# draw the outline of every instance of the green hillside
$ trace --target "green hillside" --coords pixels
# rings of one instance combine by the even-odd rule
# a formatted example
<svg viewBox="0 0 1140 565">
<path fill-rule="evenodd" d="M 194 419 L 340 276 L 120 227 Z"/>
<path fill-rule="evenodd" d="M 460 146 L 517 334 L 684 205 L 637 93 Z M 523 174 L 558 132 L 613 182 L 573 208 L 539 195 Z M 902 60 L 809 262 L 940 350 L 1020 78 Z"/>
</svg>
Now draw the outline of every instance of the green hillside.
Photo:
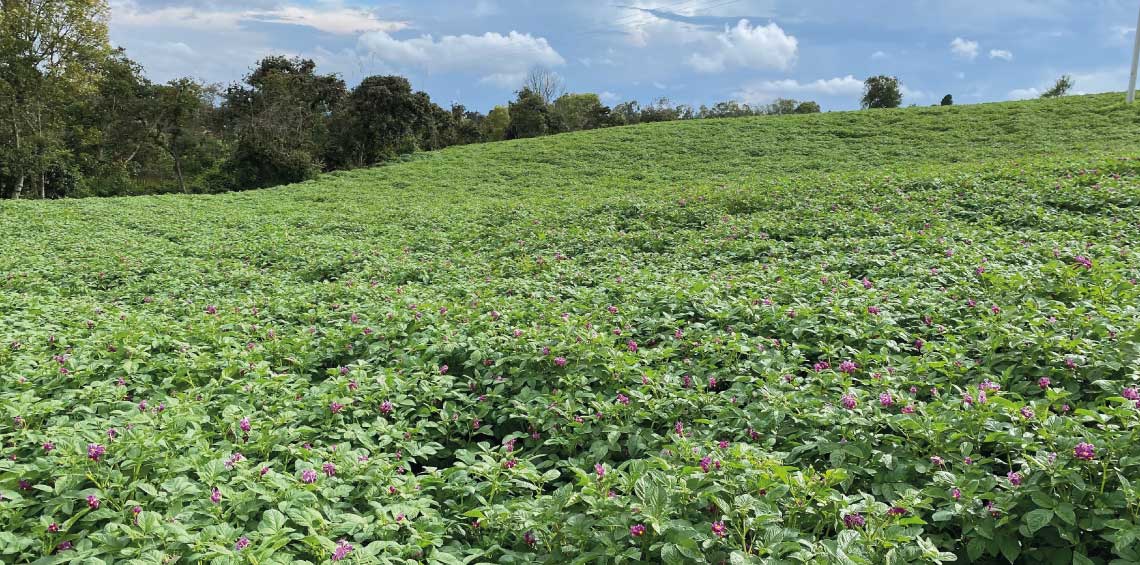
<svg viewBox="0 0 1140 565">
<path fill-rule="evenodd" d="M 1140 391 L 1140 108 L 1113 94 L 1013 103 L 651 124 L 449 149 L 286 187 L 212 196 L 167 196 L 0 203 L 0 557 L 11 562 L 64 559 L 253 563 L 341 560 L 379 563 L 846 563 L 1015 562 L 1102 564 L 1140 561 Z"/>
</svg>

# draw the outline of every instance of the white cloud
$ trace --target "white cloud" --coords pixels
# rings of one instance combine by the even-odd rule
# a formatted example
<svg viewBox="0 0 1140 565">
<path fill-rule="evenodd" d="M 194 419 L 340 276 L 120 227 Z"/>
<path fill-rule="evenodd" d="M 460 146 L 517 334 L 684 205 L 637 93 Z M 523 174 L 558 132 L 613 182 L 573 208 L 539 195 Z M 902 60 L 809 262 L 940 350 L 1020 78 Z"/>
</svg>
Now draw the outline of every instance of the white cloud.
<svg viewBox="0 0 1140 565">
<path fill-rule="evenodd" d="M 116 0 L 111 3 L 112 13 L 112 27 L 117 28 L 145 28 L 166 27 L 205 31 L 237 31 L 242 29 L 243 22 L 257 22 L 298 25 L 337 35 L 348 35 L 376 31 L 391 32 L 409 27 L 407 22 L 380 19 L 375 13 L 367 9 L 346 7 L 337 0 L 323 2 L 314 7 L 285 4 L 266 10 L 241 9 L 237 10 L 205 9 L 188 6 L 170 6 L 149 10 L 142 9 L 136 0 Z"/>
<path fill-rule="evenodd" d="M 599 96 L 602 101 L 607 102 L 613 102 L 617 101 L 620 97 L 620 95 L 609 91 L 602 91 Z"/>
<path fill-rule="evenodd" d="M 810 82 L 802 83 L 793 79 L 789 79 L 762 81 L 749 84 L 733 95 L 748 103 L 765 103 L 781 97 L 802 97 L 806 95 L 845 96 L 859 96 L 863 90 L 863 82 L 850 75 L 846 76 L 827 79 L 820 79 Z"/>
<path fill-rule="evenodd" d="M 881 50 L 878 50 L 871 54 L 870 58 L 873 60 L 878 60 L 887 58 L 888 54 Z"/>
<path fill-rule="evenodd" d="M 924 91 L 910 88 L 905 85 L 900 85 L 900 91 L 903 96 L 904 103 L 911 103 L 917 100 L 922 100 L 929 97 L 930 95 Z"/>
<path fill-rule="evenodd" d="M 438 40 L 429 35 L 403 40 L 394 38 L 384 31 L 363 34 L 359 39 L 360 48 L 380 61 L 397 68 L 415 67 L 430 72 L 467 72 L 483 76 L 481 82 L 504 86 L 518 86 L 526 72 L 534 66 L 559 66 L 565 64 L 563 57 L 543 38 L 513 31 L 506 35 L 490 32 L 480 35 L 441 36 Z"/>
<path fill-rule="evenodd" d="M 754 26 L 746 19 L 741 19 L 734 27 L 726 26 L 723 32 L 719 33 L 708 49 L 692 54 L 687 63 L 697 71 L 707 73 L 720 72 L 730 68 L 773 69 L 786 70 L 794 64 L 797 55 L 798 41 L 794 36 L 787 35 L 776 23 L 770 23 L 765 26 Z"/>
<path fill-rule="evenodd" d="M 996 49 L 991 49 L 989 52 L 989 57 L 992 59 L 1001 59 L 1007 61 L 1013 61 L 1013 54 L 1010 50 Z"/>
<path fill-rule="evenodd" d="M 956 37 L 950 44 L 950 49 L 953 54 L 961 58 L 972 60 L 978 56 L 979 48 L 978 42 L 964 39 L 960 37 Z"/>
<path fill-rule="evenodd" d="M 1038 98 L 1043 91 L 1035 87 L 1031 87 L 1031 88 L 1015 89 L 1008 93 L 1008 99 L 1013 100 L 1021 100 L 1025 99 Z"/>
</svg>

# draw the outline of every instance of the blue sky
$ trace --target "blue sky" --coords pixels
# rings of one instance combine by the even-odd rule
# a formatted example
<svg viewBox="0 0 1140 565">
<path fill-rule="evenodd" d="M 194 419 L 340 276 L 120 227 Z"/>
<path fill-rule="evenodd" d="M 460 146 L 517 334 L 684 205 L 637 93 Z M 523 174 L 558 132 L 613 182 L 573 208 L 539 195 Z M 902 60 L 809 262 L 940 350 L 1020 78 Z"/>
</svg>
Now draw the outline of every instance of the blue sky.
<svg viewBox="0 0 1140 565">
<path fill-rule="evenodd" d="M 419 1 L 315 0 L 112 0 L 111 36 L 159 82 L 186 75 L 221 84 L 239 79 L 260 56 L 276 53 L 313 58 L 322 71 L 340 73 L 350 85 L 372 74 L 401 74 L 443 106 L 453 101 L 484 111 L 511 98 L 529 67 L 546 66 L 563 77 L 570 92 L 599 92 L 607 103 L 667 97 L 675 102 L 697 105 L 731 99 L 763 104 L 777 97 L 818 100 L 826 111 L 857 108 L 862 79 L 873 74 L 896 74 L 904 83 L 904 104 L 931 105 L 950 92 L 959 104 L 1033 97 L 1064 72 L 1075 76 L 1077 92 L 1122 91 L 1125 87 L 1140 0 L 519 0 Z"/>
</svg>

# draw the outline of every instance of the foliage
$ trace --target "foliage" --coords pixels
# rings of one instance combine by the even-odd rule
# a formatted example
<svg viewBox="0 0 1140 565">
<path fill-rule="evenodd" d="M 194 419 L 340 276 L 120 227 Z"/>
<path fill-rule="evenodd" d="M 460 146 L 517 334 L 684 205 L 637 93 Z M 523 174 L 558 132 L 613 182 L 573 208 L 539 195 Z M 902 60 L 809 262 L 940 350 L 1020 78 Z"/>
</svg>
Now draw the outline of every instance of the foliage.
<svg viewBox="0 0 1140 565">
<path fill-rule="evenodd" d="M 805 101 L 797 104 L 793 112 L 797 114 L 808 114 L 821 112 L 821 107 L 816 101 Z"/>
<path fill-rule="evenodd" d="M 517 93 L 517 99 L 509 104 L 508 111 L 510 122 L 506 132 L 506 139 L 516 139 L 538 137 L 546 134 L 549 128 L 550 110 L 542 95 L 528 88 L 524 88 Z"/>
<path fill-rule="evenodd" d="M 1075 85 L 1075 82 L 1070 75 L 1066 74 L 1057 79 L 1052 87 L 1041 94 L 1040 98 L 1053 98 L 1065 96 Z"/>
<path fill-rule="evenodd" d="M 864 90 L 860 105 L 865 109 L 874 108 L 898 108 L 902 102 L 901 83 L 898 78 L 884 75 L 870 77 L 864 81 Z"/>
<path fill-rule="evenodd" d="M 941 99 L 940 106 L 951 106 L 954 104 L 952 94 L 947 94 Z"/>
<path fill-rule="evenodd" d="M 1140 181 L 1137 111 L 1110 95 L 989 105 L 649 124 L 439 151 L 385 167 L 341 173 L 274 190 L 204 197 L 178 196 L 0 203 L 0 418 L 0 553 L 4 562 L 107 562 L 316 563 L 334 559 L 363 563 L 909 563 L 958 562 L 1123 563 L 1139 561 L 1138 345 Z"/>
</svg>

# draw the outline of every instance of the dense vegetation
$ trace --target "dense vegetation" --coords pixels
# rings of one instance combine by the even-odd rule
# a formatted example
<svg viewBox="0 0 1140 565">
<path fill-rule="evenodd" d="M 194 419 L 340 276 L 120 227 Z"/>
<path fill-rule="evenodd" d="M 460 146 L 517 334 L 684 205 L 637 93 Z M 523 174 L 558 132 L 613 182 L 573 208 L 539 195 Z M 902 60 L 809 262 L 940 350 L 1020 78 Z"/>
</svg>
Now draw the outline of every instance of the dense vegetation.
<svg viewBox="0 0 1140 565">
<path fill-rule="evenodd" d="M 1140 112 L 1111 95 L 1004 104 L 655 124 L 448 149 L 373 169 L 331 174 L 299 185 L 243 193 L 0 203 L 0 415 L 0 553 L 5 561 L 285 563 L 342 560 L 365 563 L 747 562 L 886 563 L 970 562 L 1125 563 L 1140 561 L 1140 450 L 1138 446 L 1140 178 Z"/>
<path fill-rule="evenodd" d="M 373 76 L 350 88 L 337 75 L 320 73 L 312 60 L 269 55 L 256 63 L 244 80 L 223 87 L 185 78 L 155 85 L 123 49 L 111 49 L 107 31 L 108 8 L 106 0 L 0 0 L 0 199 L 125 195 L 169 192 L 212 193 L 265 187 L 310 179 L 322 172 L 368 166 L 421 150 L 638 123 L 684 119 L 820 112 L 819 104 L 782 99 L 756 107 L 729 101 L 695 109 L 662 99 L 643 107 L 634 101 L 608 108 L 596 94 L 565 93 L 561 79 L 549 71 L 535 68 L 511 104 L 497 107 L 486 116 L 456 103 L 446 111 L 400 76 Z"/>
</svg>

